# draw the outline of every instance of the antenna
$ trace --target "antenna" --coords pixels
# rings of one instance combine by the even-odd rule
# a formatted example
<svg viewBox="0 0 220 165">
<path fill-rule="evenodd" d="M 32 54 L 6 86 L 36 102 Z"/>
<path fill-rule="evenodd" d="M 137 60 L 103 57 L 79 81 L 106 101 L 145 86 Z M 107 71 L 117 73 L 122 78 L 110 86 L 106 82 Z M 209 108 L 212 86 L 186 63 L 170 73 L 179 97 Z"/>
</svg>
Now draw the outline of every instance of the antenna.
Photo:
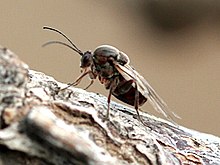
<svg viewBox="0 0 220 165">
<path fill-rule="evenodd" d="M 80 54 L 82 57 L 83 53 L 78 47 L 77 49 L 77 47 L 64 33 L 57 29 L 51 27 L 45 26 L 44 25 L 43 29 L 50 30 L 58 33 L 64 37 L 71 45 L 69 45 L 63 42 L 59 41 L 53 41 L 55 40 L 49 41 L 47 42 L 42 45 L 43 47 L 48 45 L 51 44 L 60 44 L 66 46 Z"/>
</svg>

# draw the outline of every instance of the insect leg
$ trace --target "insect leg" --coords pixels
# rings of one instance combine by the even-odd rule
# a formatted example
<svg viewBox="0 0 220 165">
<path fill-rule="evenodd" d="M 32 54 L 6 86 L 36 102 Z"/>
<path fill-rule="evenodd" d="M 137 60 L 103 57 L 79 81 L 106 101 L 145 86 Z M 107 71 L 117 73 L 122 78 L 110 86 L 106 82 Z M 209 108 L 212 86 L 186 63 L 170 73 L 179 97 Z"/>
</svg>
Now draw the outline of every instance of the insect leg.
<svg viewBox="0 0 220 165">
<path fill-rule="evenodd" d="M 135 95 L 134 106 L 138 116 L 138 118 L 143 125 L 145 125 L 145 124 L 141 118 L 139 112 L 139 93 L 137 83 L 138 82 L 134 81 L 135 87 Z"/>
<path fill-rule="evenodd" d="M 94 82 L 94 80 L 93 78 L 90 82 L 90 84 L 85 88 L 83 89 L 85 90 L 89 88 Z"/>
<path fill-rule="evenodd" d="M 83 72 L 74 82 L 70 84 L 66 87 L 61 89 L 60 91 L 64 90 L 72 86 L 75 86 L 79 84 L 83 77 L 90 73 L 92 71 L 86 71 L 88 72 Z"/>
<path fill-rule="evenodd" d="M 109 114 L 110 108 L 110 104 L 112 92 L 112 88 L 111 86 L 109 93 L 107 102 L 108 106 L 106 117 L 108 120 L 109 118 Z"/>
<path fill-rule="evenodd" d="M 96 80 L 97 75 L 98 74 L 96 74 L 92 71 L 90 69 L 89 74 L 89 76 L 90 80 L 91 80 L 89 85 L 85 88 L 83 89 L 85 90 L 89 88 L 94 82 L 95 78 Z"/>
<path fill-rule="evenodd" d="M 107 103 L 108 103 L 108 107 L 106 117 L 106 119 L 110 119 L 109 118 L 110 104 L 112 92 L 115 90 L 118 84 L 118 79 L 117 78 L 113 79 L 113 80 L 110 85 L 109 93 Z"/>
</svg>

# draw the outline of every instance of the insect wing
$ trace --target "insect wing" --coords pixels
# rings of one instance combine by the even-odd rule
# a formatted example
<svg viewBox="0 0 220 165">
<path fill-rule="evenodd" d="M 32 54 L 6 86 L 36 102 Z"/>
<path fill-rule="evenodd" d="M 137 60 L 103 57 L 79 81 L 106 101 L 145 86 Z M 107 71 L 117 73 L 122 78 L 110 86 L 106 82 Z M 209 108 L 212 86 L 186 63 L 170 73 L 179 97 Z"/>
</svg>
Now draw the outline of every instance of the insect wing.
<svg viewBox="0 0 220 165">
<path fill-rule="evenodd" d="M 169 112 L 168 108 L 166 104 L 155 91 L 145 79 L 135 70 L 129 65 L 128 64 L 124 65 L 124 66 L 117 63 L 115 63 L 115 66 L 116 68 L 119 72 L 127 81 L 132 79 L 136 81 L 138 88 L 138 89 L 142 95 L 146 97 L 150 102 L 154 108 L 155 109 L 159 112 L 163 114 L 166 118 L 172 121 L 173 121 L 172 117 L 170 116 L 168 112 Z"/>
</svg>

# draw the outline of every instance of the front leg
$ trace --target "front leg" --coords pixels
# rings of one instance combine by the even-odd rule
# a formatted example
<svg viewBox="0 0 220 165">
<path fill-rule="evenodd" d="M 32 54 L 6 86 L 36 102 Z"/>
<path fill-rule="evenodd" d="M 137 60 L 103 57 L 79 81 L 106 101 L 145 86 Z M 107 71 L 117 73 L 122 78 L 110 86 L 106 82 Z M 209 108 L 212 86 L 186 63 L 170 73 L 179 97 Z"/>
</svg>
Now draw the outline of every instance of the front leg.
<svg viewBox="0 0 220 165">
<path fill-rule="evenodd" d="M 94 80 L 95 80 L 97 76 L 94 72 L 90 71 L 89 73 L 89 77 L 91 81 L 90 80 L 90 84 L 86 87 L 83 89 L 85 90 L 89 88 L 94 82 Z"/>
<path fill-rule="evenodd" d="M 62 91 L 72 86 L 77 86 L 79 84 L 83 77 L 92 72 L 90 71 L 88 71 L 84 70 L 82 74 L 72 83 L 71 83 L 66 87 L 59 90 Z M 90 84 L 87 88 L 90 86 L 91 86 Z"/>
</svg>

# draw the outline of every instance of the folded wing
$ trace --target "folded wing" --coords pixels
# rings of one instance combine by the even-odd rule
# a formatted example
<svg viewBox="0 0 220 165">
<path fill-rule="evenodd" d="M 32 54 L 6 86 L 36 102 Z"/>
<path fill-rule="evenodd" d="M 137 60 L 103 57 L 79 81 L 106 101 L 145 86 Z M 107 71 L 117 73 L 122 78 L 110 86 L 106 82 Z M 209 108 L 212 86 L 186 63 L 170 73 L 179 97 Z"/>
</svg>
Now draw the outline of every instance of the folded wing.
<svg viewBox="0 0 220 165">
<path fill-rule="evenodd" d="M 122 65 L 121 65 L 116 62 L 114 64 L 116 68 L 119 72 L 126 80 L 130 80 L 132 79 L 136 81 L 138 88 L 139 92 L 149 100 L 154 109 L 161 113 L 168 119 L 173 122 L 174 122 L 170 114 L 168 113 L 172 113 L 168 110 L 168 108 L 166 104 L 161 98 L 150 85 L 144 78 L 144 77 L 140 75 L 137 71 L 128 64 Z M 175 117 L 180 118 L 177 116 L 173 113 Z"/>
</svg>

